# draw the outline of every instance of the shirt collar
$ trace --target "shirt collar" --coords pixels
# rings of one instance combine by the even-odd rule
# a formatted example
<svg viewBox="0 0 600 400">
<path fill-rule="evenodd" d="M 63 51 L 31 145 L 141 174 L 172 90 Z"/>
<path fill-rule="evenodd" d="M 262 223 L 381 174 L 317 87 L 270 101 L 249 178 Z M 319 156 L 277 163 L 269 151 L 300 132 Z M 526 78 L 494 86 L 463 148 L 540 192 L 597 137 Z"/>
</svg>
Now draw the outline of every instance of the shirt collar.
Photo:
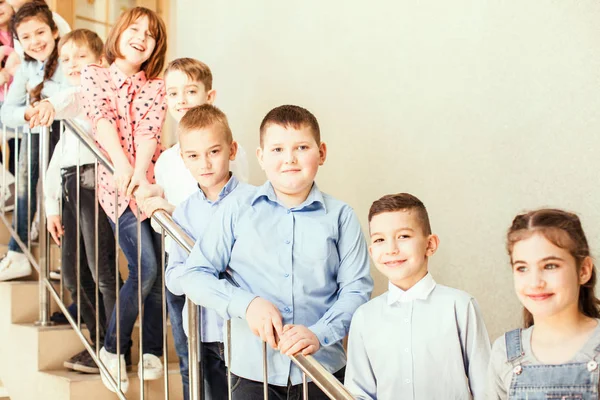
<svg viewBox="0 0 600 400">
<path fill-rule="evenodd" d="M 388 305 L 391 305 L 397 302 L 403 303 L 404 302 L 409 302 L 415 300 L 425 300 L 437 285 L 431 274 L 428 273 L 412 287 L 405 291 L 397 287 L 393 283 L 389 282 Z"/>
<path fill-rule="evenodd" d="M 146 81 L 145 71 L 141 70 L 137 73 L 129 77 L 124 73 L 117 67 L 116 63 L 113 62 L 109 68 L 110 75 L 117 88 L 121 88 L 129 79 L 131 84 L 131 85 L 135 87 L 134 91 L 138 91 Z"/>
<path fill-rule="evenodd" d="M 297 206 L 289 208 L 279 201 L 272 185 L 268 180 L 258 189 L 251 202 L 252 205 L 259 201 L 268 201 L 279 205 L 287 209 L 294 211 L 312 211 L 322 209 L 326 212 L 326 207 L 322 192 L 318 188 L 316 183 L 314 183 L 305 201 Z"/>
<path fill-rule="evenodd" d="M 220 202 L 238 186 L 239 182 L 237 178 L 230 171 L 230 178 L 226 184 L 221 190 L 216 201 L 211 201 L 207 199 L 203 191 L 200 189 L 200 195 L 202 199 L 210 204 L 216 204 Z"/>
</svg>

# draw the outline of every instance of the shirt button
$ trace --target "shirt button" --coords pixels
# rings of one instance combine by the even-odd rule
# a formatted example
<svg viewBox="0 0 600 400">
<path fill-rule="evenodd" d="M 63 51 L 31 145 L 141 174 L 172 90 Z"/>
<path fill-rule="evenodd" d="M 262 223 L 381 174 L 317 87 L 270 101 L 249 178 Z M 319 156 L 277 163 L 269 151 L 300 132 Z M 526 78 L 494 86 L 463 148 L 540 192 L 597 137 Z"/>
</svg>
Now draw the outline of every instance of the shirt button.
<svg viewBox="0 0 600 400">
<path fill-rule="evenodd" d="M 287 212 L 287 214 L 290 214 L 291 212 L 292 211 L 288 209 Z"/>
<path fill-rule="evenodd" d="M 287 313 L 289 313 L 291 311 L 289 307 L 287 307 L 283 310 Z"/>
<path fill-rule="evenodd" d="M 289 273 L 288 275 L 287 273 L 283 276 L 287 278 L 288 276 L 289 278 Z"/>
<path fill-rule="evenodd" d="M 410 379 L 406 379 L 405 382 L 407 384 L 411 383 Z"/>
<path fill-rule="evenodd" d="M 324 343 L 327 344 L 329 343 L 329 341 L 327 337 L 324 338 Z"/>
<path fill-rule="evenodd" d="M 285 244 L 290 244 L 290 240 L 285 240 Z"/>
<path fill-rule="evenodd" d="M 409 348 L 405 348 L 404 350 L 407 354 L 409 352 Z"/>
<path fill-rule="evenodd" d="M 407 319 L 406 317 L 404 320 L 405 323 L 408 323 L 409 321 L 408 317 Z"/>
</svg>

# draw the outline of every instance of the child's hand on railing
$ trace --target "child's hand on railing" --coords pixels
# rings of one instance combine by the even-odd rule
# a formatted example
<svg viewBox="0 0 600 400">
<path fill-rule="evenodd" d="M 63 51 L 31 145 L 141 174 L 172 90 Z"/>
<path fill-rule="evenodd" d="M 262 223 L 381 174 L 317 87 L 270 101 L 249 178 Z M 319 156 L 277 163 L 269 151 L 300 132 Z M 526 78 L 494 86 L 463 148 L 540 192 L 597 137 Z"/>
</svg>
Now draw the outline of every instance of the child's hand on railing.
<svg viewBox="0 0 600 400">
<path fill-rule="evenodd" d="M 153 197 L 163 197 L 164 192 L 160 186 L 156 184 L 142 183 L 138 187 L 135 191 L 135 197 L 137 202 L 141 204 L 147 199 Z"/>
<path fill-rule="evenodd" d="M 42 101 L 37 104 L 34 108 L 36 112 L 30 119 L 30 127 L 32 128 L 36 126 L 50 126 L 54 121 L 55 114 L 55 110 L 52 104 L 48 101 Z"/>
<path fill-rule="evenodd" d="M 60 246 L 61 244 L 60 237 L 64 235 L 64 230 L 61 224 L 60 216 L 56 215 L 51 215 L 47 217 L 47 229 L 56 243 Z"/>
<path fill-rule="evenodd" d="M 149 183 L 147 179 L 146 172 L 144 171 L 135 170 L 126 189 L 126 195 L 129 196 L 133 195 L 137 188 L 142 185 L 148 185 Z"/>
<path fill-rule="evenodd" d="M 278 349 L 278 342 L 283 332 L 283 327 L 281 315 L 278 309 L 269 301 L 260 297 L 256 297 L 250 303 L 246 311 L 246 320 L 251 330 L 255 335 L 260 337 L 262 341 L 266 342 L 274 349 Z"/>
<path fill-rule="evenodd" d="M 24 119 L 29 122 L 34 115 L 37 114 L 38 111 L 33 106 L 29 105 L 26 109 L 24 115 Z"/>
<path fill-rule="evenodd" d="M 162 197 L 154 196 L 156 197 L 151 197 L 144 200 L 143 203 L 139 203 L 142 210 L 147 216 L 151 216 L 155 211 L 159 210 L 163 210 L 172 215 L 175 207 L 168 202 L 167 200 Z M 137 190 L 136 192 L 136 200 L 137 198 Z"/>
<path fill-rule="evenodd" d="M 288 324 L 283 327 L 283 334 L 280 338 L 279 347 L 280 352 L 288 356 L 291 356 L 299 352 L 306 356 L 317 352 L 320 347 L 320 342 L 316 335 L 309 329 L 305 326 Z"/>
<path fill-rule="evenodd" d="M 113 178 L 116 189 L 120 195 L 125 195 L 126 193 L 134 172 L 134 169 L 128 161 L 121 163 L 114 162 L 114 173 Z"/>
</svg>

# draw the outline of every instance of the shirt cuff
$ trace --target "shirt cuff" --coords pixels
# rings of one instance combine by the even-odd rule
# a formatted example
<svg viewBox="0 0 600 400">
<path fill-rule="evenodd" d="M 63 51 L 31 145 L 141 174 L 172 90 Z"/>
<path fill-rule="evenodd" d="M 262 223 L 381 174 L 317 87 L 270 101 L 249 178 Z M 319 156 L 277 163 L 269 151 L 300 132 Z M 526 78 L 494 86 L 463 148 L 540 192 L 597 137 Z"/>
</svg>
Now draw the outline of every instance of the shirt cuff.
<svg viewBox="0 0 600 400">
<path fill-rule="evenodd" d="M 329 326 L 322 322 L 318 322 L 307 329 L 312 331 L 317 337 L 322 347 L 326 347 L 336 343 L 333 332 Z"/>
<path fill-rule="evenodd" d="M 45 201 L 45 212 L 47 216 L 60 215 L 59 208 L 59 203 L 51 199 Z"/>
<path fill-rule="evenodd" d="M 235 288 L 228 307 L 228 313 L 230 316 L 245 319 L 247 309 L 250 304 L 257 296 L 242 289 Z"/>
</svg>

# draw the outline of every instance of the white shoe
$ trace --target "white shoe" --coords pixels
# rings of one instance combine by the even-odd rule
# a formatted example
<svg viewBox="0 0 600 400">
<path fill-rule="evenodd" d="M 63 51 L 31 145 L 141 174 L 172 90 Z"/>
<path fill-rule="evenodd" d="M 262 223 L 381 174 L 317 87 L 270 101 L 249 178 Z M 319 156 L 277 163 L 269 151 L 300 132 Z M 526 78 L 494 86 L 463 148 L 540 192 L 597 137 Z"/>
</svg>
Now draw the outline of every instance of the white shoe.
<svg viewBox="0 0 600 400">
<path fill-rule="evenodd" d="M 33 222 L 31 226 L 30 235 L 30 239 L 33 243 L 39 239 L 39 218 L 37 213 L 36 212 L 35 217 L 36 218 Z"/>
<path fill-rule="evenodd" d="M 106 367 L 109 371 L 114 380 L 114 381 L 118 383 L 117 378 L 118 370 L 120 365 L 121 373 L 121 392 L 126 393 L 128 389 L 129 384 L 129 380 L 127 375 L 125 359 L 123 354 L 120 355 L 120 361 L 117 355 L 109 352 L 103 347 L 102 347 L 99 354 L 100 360 Z M 105 374 L 101 372 L 101 378 L 104 385 L 112 392 L 116 392 L 110 383 L 108 378 Z"/>
<path fill-rule="evenodd" d="M 49 272 L 49 279 L 51 280 L 60 281 L 61 279 L 61 268 L 60 266 L 56 268 L 56 269 Z"/>
<path fill-rule="evenodd" d="M 144 366 L 143 375 L 143 380 L 155 380 L 160 379 L 163 375 L 163 366 L 161 360 L 156 356 L 152 354 L 143 354 L 143 368 Z M 138 364 L 138 377 L 142 380 L 142 375 L 141 360 Z"/>
<path fill-rule="evenodd" d="M 23 253 L 19 253 L 14 251 L 9 251 L 6 255 L 0 262 L 0 281 L 4 281 L 29 276 L 32 271 L 31 266 L 27 258 Z"/>
</svg>

